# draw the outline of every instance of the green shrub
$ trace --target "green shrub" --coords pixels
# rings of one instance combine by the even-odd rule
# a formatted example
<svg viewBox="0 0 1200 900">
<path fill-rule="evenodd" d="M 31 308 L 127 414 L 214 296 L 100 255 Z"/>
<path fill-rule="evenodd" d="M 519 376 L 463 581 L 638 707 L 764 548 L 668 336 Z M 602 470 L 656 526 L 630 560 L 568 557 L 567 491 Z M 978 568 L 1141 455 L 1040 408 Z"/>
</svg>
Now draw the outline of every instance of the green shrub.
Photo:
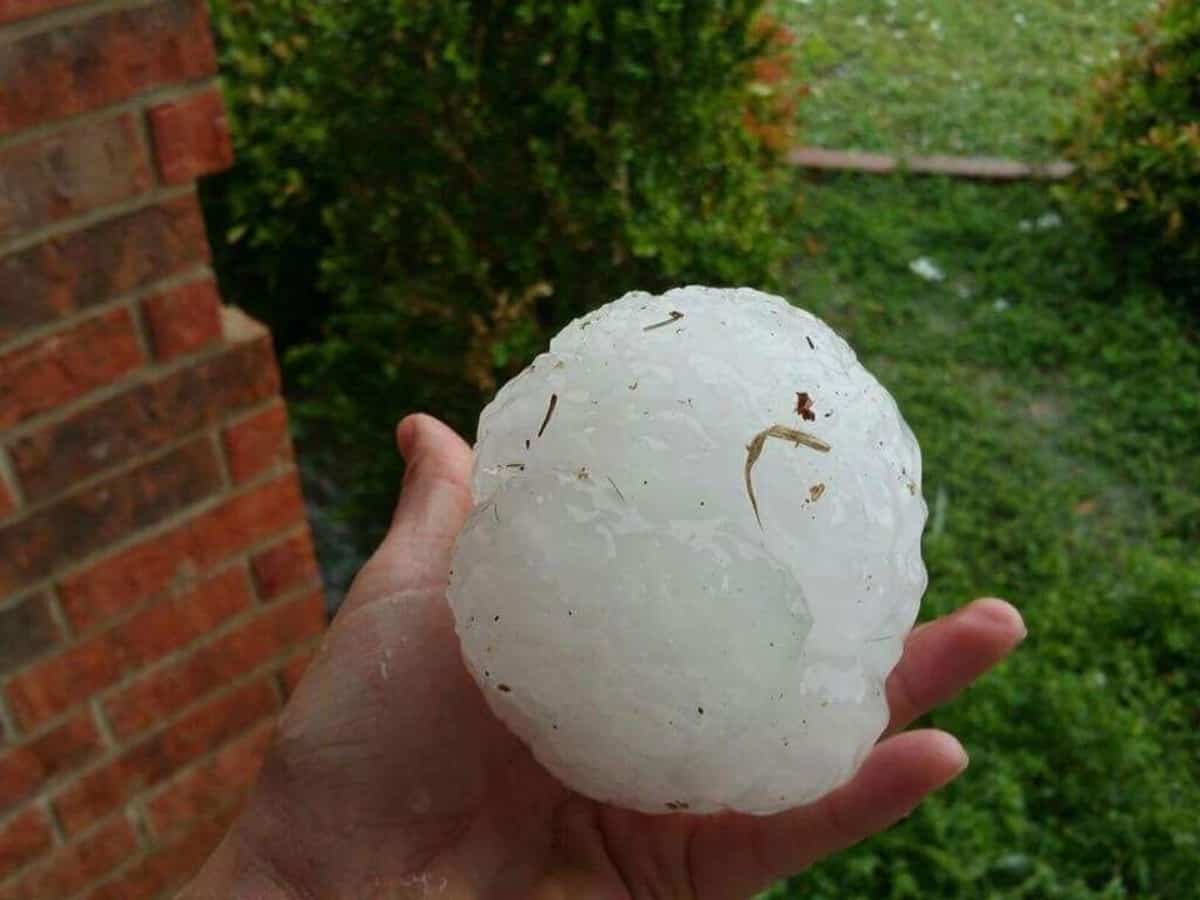
<svg viewBox="0 0 1200 900">
<path fill-rule="evenodd" d="M 494 385 L 520 368 L 566 320 L 631 288 L 658 289 L 686 281 L 770 285 L 788 247 L 777 224 L 789 204 L 776 161 L 797 95 L 779 75 L 787 58 L 786 33 L 762 15 L 763 0 L 658 0 L 654 2 L 429 0 L 358 0 L 354 3 L 213 1 L 226 86 L 234 120 L 238 164 L 205 188 L 218 265 L 232 299 L 271 323 L 285 346 L 301 439 L 337 461 L 358 522 L 383 524 L 397 478 L 389 432 L 401 413 L 425 407 L 466 431 Z"/>
<path fill-rule="evenodd" d="M 1103 73 L 1083 102 L 1068 143 L 1067 153 L 1078 165 L 1078 173 L 1066 193 L 1100 220 L 1118 243 L 1118 252 L 1166 280 L 1174 288 L 1194 291 L 1200 271 L 1200 5 L 1192 0 L 1162 0 L 1154 17 L 1136 27 L 1138 38 L 1111 71 Z"/>
</svg>

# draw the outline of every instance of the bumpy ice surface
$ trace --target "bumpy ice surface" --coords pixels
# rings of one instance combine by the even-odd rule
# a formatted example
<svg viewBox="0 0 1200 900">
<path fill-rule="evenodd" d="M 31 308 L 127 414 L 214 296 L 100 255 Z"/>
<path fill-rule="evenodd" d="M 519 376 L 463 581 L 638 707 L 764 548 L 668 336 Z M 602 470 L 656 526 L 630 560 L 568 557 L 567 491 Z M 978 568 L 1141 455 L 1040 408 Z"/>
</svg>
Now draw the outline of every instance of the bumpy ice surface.
<svg viewBox="0 0 1200 900">
<path fill-rule="evenodd" d="M 563 782 L 592 798 L 650 812 L 736 810 L 763 815 L 815 799 L 851 776 L 883 729 L 889 716 L 882 687 L 916 615 L 926 579 L 919 543 L 925 517 L 919 447 L 888 392 L 860 365 L 850 347 L 818 318 L 758 291 L 687 287 L 658 296 L 634 292 L 568 325 L 530 367 L 502 388 L 480 418 L 473 485 L 477 506 L 456 547 L 449 594 L 466 662 L 495 711 Z"/>
</svg>

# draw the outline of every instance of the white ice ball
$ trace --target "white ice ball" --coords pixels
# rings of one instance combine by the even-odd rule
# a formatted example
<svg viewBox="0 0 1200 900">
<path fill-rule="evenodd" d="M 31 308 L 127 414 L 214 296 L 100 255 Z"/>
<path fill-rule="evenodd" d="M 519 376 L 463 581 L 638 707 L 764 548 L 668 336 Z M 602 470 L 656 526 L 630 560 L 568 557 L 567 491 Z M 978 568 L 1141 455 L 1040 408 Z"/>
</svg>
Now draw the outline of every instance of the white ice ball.
<svg viewBox="0 0 1200 900">
<path fill-rule="evenodd" d="M 527 369 L 503 387 L 480 417 L 473 483 L 476 507 L 456 546 L 449 595 L 465 660 L 494 711 L 563 783 L 597 800 L 649 812 L 736 810 L 763 815 L 813 800 L 852 776 L 889 719 L 883 684 L 915 619 L 926 580 L 919 544 L 925 519 L 919 447 L 890 395 L 858 361 L 849 346 L 817 317 L 755 290 L 685 287 L 657 296 L 633 292 L 568 325 Z"/>
</svg>

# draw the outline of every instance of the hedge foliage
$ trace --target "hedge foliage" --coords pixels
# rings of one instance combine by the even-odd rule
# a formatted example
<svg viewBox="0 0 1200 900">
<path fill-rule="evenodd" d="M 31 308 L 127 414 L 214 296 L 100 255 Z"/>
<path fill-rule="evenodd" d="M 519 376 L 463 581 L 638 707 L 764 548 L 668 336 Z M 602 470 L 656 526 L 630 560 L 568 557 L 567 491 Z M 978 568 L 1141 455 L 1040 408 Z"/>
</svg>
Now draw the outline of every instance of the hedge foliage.
<svg viewBox="0 0 1200 900">
<path fill-rule="evenodd" d="M 205 188 L 221 277 L 233 300 L 271 323 L 285 345 L 302 438 L 337 460 L 357 521 L 382 526 L 397 482 L 390 430 L 401 413 L 423 407 L 470 433 L 480 404 L 571 318 L 632 288 L 657 289 L 684 282 L 770 286 L 788 246 L 777 223 L 790 212 L 776 160 L 787 140 L 797 92 L 788 87 L 788 34 L 764 14 L 762 0 L 601 0 L 494 2 L 483 0 L 358 0 L 352 2 L 213 0 L 226 89 L 233 116 L 238 164 Z"/>
<path fill-rule="evenodd" d="M 1199 299 L 1196 282 L 1200 275 L 1200 5 L 1193 0 L 1161 0 L 1154 16 L 1137 26 L 1137 39 L 1113 68 L 1102 75 L 1085 98 L 1069 139 L 1068 154 L 1080 168 L 1067 194 L 1098 218 L 1118 244 L 1118 253 Z"/>
</svg>

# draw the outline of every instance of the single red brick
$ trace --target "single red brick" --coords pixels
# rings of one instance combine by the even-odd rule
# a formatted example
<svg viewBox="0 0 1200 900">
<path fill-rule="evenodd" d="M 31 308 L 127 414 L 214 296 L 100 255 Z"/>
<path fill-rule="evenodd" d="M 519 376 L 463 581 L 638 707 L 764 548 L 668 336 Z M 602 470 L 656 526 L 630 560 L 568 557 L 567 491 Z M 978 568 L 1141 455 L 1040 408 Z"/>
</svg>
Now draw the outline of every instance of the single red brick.
<svg viewBox="0 0 1200 900">
<path fill-rule="evenodd" d="M 79 23 L 36 33 L 10 43 L 0 60 L 0 82 L 7 87 L 0 97 L 0 134 L 114 103 L 158 85 L 187 81 L 216 72 L 216 60 L 204 3 L 199 0 L 165 0 L 159 3 L 96 16 Z"/>
<path fill-rule="evenodd" d="M 149 327 L 156 357 L 163 360 L 194 351 L 221 338 L 220 299 L 215 282 L 207 280 L 187 284 L 165 293 L 145 299 L 143 306 Z"/>
<path fill-rule="evenodd" d="M 323 601 L 319 591 L 285 604 L 274 606 L 227 634 L 195 650 L 187 657 L 165 668 L 148 673 L 106 701 L 105 708 L 117 736 L 123 740 L 150 727 L 163 717 L 258 667 L 281 652 L 321 632 L 325 624 Z"/>
<path fill-rule="evenodd" d="M 0 527 L 0 594 L 18 589 L 142 529 L 146 528 L 210 495 L 222 488 L 219 464 L 212 442 L 203 436 L 172 451 L 62 499 L 32 515 Z"/>
<path fill-rule="evenodd" d="M 137 846 L 137 840 L 129 823 L 122 815 L 118 815 L 86 836 L 60 849 L 20 877 L 0 888 L 0 900 L 44 900 L 72 896 L 88 884 L 104 876 L 133 855 Z"/>
<path fill-rule="evenodd" d="M 195 820 L 212 814 L 238 800 L 254 782 L 272 737 L 272 725 L 268 723 L 251 731 L 223 747 L 210 759 L 165 786 L 146 806 L 148 820 L 155 834 L 163 835 Z"/>
<path fill-rule="evenodd" d="M 15 671 L 37 657 L 47 652 L 60 642 L 60 632 L 51 614 L 48 595 L 37 593 L 0 609 L 0 676 Z"/>
<path fill-rule="evenodd" d="M 146 151 L 133 116 L 127 113 L 111 118 L 73 126 L 0 149 L 0 172 L 5 173 L 0 183 L 0 241 L 135 196 L 149 189 L 152 183 Z M 5 84 L 4 98 L 15 94 L 4 75 L 5 63 L 0 63 L 0 83 Z M 8 61 L 8 47 L 1 59 Z"/>
<path fill-rule="evenodd" d="M 120 876 L 87 895 L 87 900 L 149 900 L 154 897 L 171 896 L 173 891 L 196 872 L 215 848 L 227 831 L 238 811 L 237 806 L 231 806 L 215 816 L 143 856 L 138 862 Z"/>
<path fill-rule="evenodd" d="M 251 600 L 244 571 L 238 566 L 204 583 L 192 591 L 144 610 L 119 626 L 26 669 L 10 680 L 5 693 L 22 727 L 33 728 L 110 685 L 124 674 L 154 661 L 202 636 L 220 623 L 248 607 Z"/>
<path fill-rule="evenodd" d="M 180 100 L 160 104 L 149 109 L 149 119 L 160 175 L 163 181 L 169 184 L 185 182 L 230 167 L 234 159 L 232 141 L 221 95 L 214 87 Z"/>
<path fill-rule="evenodd" d="M 15 21 L 28 18 L 62 7 L 77 4 L 86 0 L 0 0 L 0 25 Z"/>
<path fill-rule="evenodd" d="M 40 809 L 31 808 L 9 821 L 0 831 L 0 873 L 10 872 L 40 855 L 49 849 L 53 840 L 49 825 L 44 813 Z"/>
<path fill-rule="evenodd" d="M 0 427 L 9 426 L 37 414 L 69 402 L 100 386 L 113 382 L 142 364 L 144 358 L 137 340 L 134 321 L 128 309 L 121 307 L 89 319 L 65 331 L 45 337 L 0 356 Z"/>
<path fill-rule="evenodd" d="M 76 629 L 87 630 L 144 599 L 167 588 L 178 579 L 190 578 L 249 545 L 303 520 L 303 504 L 296 475 L 291 472 L 226 501 L 221 505 L 192 519 L 172 530 L 118 553 L 63 581 L 60 594 L 68 619 Z"/>
<path fill-rule="evenodd" d="M 279 671 L 281 686 L 285 697 L 290 697 L 312 661 L 316 653 L 315 649 L 309 649 L 293 655 Z"/>
<path fill-rule="evenodd" d="M 292 461 L 292 449 L 288 431 L 288 422 L 286 409 L 280 401 L 225 428 L 223 435 L 225 451 L 231 474 L 235 482 L 245 481 L 276 465 Z"/>
<path fill-rule="evenodd" d="M 104 469 L 152 451 L 188 433 L 217 421 L 229 411 L 258 402 L 279 392 L 279 376 L 269 337 L 264 335 L 247 342 L 232 344 L 222 351 L 151 382 L 143 383 L 16 440 L 9 446 L 13 470 L 30 501 L 42 500 Z"/>
<path fill-rule="evenodd" d="M 267 680 L 258 679 L 208 702 L 165 730 L 132 747 L 112 762 L 82 777 L 59 795 L 53 803 L 65 830 L 71 834 L 78 832 L 142 791 L 163 781 L 173 772 L 213 747 L 244 731 L 259 720 L 272 716 L 278 708 L 278 697 Z"/>
<path fill-rule="evenodd" d="M 0 258 L 0 342 L 23 331 L 72 314 L 210 260 L 204 224 L 195 195 L 190 194 L 156 205 L 152 205 L 36 245 L 27 250 Z"/>
<path fill-rule="evenodd" d="M 251 565 L 260 598 L 266 600 L 274 597 L 291 588 L 319 577 L 318 565 L 310 531 L 306 528 L 300 532 L 287 537 L 257 554 L 252 559 Z"/>
<path fill-rule="evenodd" d="M 0 810 L 8 809 L 27 798 L 47 780 L 77 767 L 95 755 L 101 747 L 101 740 L 90 712 L 85 710 L 49 732 L 23 745 L 11 749 L 0 756 Z"/>
</svg>

